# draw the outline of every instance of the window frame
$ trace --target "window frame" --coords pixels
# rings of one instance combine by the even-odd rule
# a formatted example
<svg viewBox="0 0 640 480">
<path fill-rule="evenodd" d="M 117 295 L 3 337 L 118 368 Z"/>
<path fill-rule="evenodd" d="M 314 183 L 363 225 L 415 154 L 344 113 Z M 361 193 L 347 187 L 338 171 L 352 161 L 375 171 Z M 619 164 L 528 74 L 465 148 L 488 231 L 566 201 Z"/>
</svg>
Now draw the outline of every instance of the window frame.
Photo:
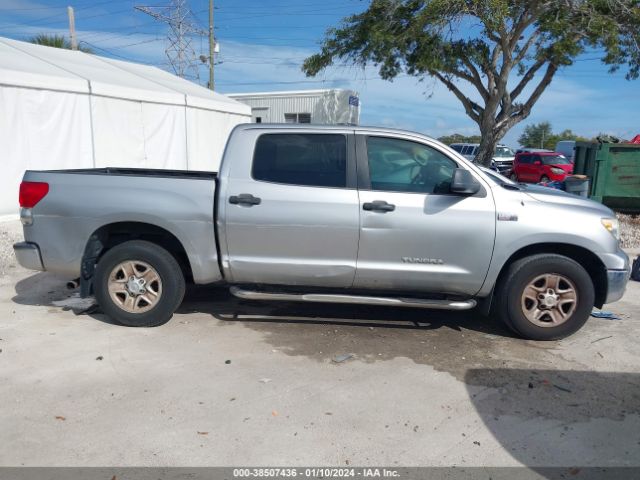
<svg viewBox="0 0 640 480">
<path fill-rule="evenodd" d="M 325 132 L 311 131 L 297 131 L 286 130 L 275 132 L 267 132 L 259 134 L 255 139 L 251 160 L 250 175 L 253 181 L 267 184 L 291 186 L 292 187 L 315 188 L 348 190 L 354 190 L 358 188 L 355 147 L 355 139 L 353 133 L 347 133 L 343 131 L 334 132 L 330 131 Z M 258 144 L 260 139 L 264 136 L 270 136 L 273 135 L 341 135 L 345 137 L 346 141 L 346 185 L 342 187 L 315 185 L 309 185 L 293 183 L 277 182 L 255 178 L 254 173 L 255 158 Z"/>
<path fill-rule="evenodd" d="M 370 175 L 368 159 L 367 140 L 370 137 L 397 140 L 402 140 L 415 143 L 434 150 L 443 155 L 455 164 L 457 168 L 464 168 L 459 161 L 438 146 L 423 142 L 416 138 L 410 138 L 382 133 L 360 133 L 355 135 L 356 154 L 357 162 L 357 177 L 359 190 L 385 193 L 404 194 L 428 196 L 432 195 L 445 196 L 461 196 L 453 192 L 443 193 L 438 193 L 416 192 L 392 190 L 376 190 L 371 187 Z M 482 182 L 479 180 L 481 184 L 481 188 L 478 193 L 470 196 L 484 197 L 487 193 Z M 474 176 L 478 179 L 474 172 L 470 170 Z"/>
</svg>

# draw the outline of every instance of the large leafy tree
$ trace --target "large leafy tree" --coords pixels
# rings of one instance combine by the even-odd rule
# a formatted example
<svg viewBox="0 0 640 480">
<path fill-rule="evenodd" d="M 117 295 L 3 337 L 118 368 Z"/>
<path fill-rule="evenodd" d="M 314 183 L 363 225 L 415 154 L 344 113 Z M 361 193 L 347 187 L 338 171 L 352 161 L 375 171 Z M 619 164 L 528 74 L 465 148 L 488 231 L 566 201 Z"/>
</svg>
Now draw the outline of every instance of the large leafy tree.
<svg viewBox="0 0 640 480">
<path fill-rule="evenodd" d="M 573 133 L 570 129 L 566 129 L 558 133 L 554 133 L 550 122 L 542 122 L 537 124 L 531 124 L 526 126 L 519 138 L 519 144 L 525 147 L 543 148 L 553 150 L 558 142 L 564 140 L 586 141 L 590 140 L 585 137 Z"/>
<path fill-rule="evenodd" d="M 345 18 L 340 26 L 329 30 L 319 52 L 304 60 L 303 71 L 312 77 L 339 59 L 358 66 L 376 65 L 381 77 L 390 80 L 403 73 L 421 78 L 432 77 L 446 86 L 461 103 L 467 115 L 478 124 L 482 137 L 476 160 L 488 166 L 496 145 L 509 129 L 529 116 L 533 107 L 560 69 L 572 65 L 578 55 L 594 50 L 613 71 L 625 65 L 627 79 L 636 79 L 640 72 L 640 0 L 373 0 L 364 12 Z"/>
<path fill-rule="evenodd" d="M 468 136 L 458 133 L 454 133 L 454 134 L 442 136 L 438 138 L 438 140 L 448 145 L 455 143 L 480 143 L 481 137 L 478 135 L 474 135 Z"/>
</svg>

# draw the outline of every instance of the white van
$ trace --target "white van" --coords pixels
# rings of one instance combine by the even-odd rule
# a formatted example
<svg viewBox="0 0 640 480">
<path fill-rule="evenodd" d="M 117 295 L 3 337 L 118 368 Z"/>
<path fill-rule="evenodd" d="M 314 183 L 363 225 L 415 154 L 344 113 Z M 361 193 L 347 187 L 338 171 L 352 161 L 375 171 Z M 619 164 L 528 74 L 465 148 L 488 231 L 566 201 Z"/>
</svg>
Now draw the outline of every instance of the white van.
<svg viewBox="0 0 640 480">
<path fill-rule="evenodd" d="M 555 148 L 555 152 L 561 153 L 573 163 L 574 163 L 575 151 L 575 147 L 576 141 L 572 140 L 563 140 L 565 141 L 560 141 L 556 144 Z"/>
</svg>

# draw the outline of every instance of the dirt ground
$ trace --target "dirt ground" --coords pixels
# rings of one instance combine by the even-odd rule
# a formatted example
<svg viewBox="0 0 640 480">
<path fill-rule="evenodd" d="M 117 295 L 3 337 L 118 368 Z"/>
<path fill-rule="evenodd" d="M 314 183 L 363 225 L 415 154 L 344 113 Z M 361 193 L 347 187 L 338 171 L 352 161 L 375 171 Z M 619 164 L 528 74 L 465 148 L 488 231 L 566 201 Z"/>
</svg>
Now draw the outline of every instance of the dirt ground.
<svg viewBox="0 0 640 480">
<path fill-rule="evenodd" d="M 181 309 L 167 325 L 137 330 L 116 325 L 100 314 L 77 314 L 65 307 L 71 294 L 63 279 L 50 274 L 29 272 L 9 262 L 0 282 L 0 466 L 62 466 L 339 465 L 466 466 L 640 466 L 640 283 L 631 281 L 624 299 L 605 308 L 619 315 L 620 320 L 591 319 L 579 333 L 562 341 L 542 343 L 516 339 L 499 323 L 471 312 L 451 313 L 377 307 L 241 302 L 220 288 L 191 288 Z"/>
</svg>

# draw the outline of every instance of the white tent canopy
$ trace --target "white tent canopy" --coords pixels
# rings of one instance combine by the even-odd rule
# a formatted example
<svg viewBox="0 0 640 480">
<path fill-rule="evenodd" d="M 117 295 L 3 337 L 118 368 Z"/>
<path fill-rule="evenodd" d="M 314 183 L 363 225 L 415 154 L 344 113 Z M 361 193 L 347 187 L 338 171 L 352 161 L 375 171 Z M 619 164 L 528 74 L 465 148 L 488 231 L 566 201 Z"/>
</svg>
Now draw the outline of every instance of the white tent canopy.
<svg viewBox="0 0 640 480">
<path fill-rule="evenodd" d="M 87 168 L 109 166 L 201 170 L 217 170 L 227 136 L 234 125 L 250 121 L 252 111 L 248 106 L 154 67 L 110 59 L 80 52 L 41 46 L 0 37 L 0 158 L 3 166 L 0 182 L 0 215 L 16 212 L 18 186 L 25 169 Z"/>
</svg>

